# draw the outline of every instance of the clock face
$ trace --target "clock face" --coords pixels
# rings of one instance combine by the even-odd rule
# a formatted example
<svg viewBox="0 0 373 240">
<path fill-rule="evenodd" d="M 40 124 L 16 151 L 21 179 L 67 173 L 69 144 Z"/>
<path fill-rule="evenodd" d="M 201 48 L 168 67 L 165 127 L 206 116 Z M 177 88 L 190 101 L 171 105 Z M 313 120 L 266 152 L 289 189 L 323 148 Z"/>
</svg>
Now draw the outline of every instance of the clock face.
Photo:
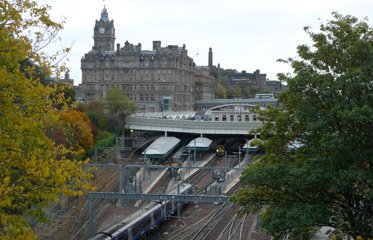
<svg viewBox="0 0 373 240">
<path fill-rule="evenodd" d="M 102 34 L 106 31 L 105 30 L 104 28 L 99 28 L 99 33 Z"/>
</svg>

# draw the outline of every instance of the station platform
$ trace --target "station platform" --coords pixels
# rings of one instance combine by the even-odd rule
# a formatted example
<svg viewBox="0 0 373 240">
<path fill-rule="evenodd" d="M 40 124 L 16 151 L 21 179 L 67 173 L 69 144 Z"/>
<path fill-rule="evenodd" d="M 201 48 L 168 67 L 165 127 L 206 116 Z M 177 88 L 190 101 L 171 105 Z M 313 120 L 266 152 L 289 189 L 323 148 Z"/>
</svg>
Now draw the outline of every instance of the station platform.
<svg viewBox="0 0 373 240">
<path fill-rule="evenodd" d="M 239 177 L 240 179 L 242 169 L 246 167 L 249 163 L 249 161 L 245 159 L 238 164 L 233 168 L 238 169 L 236 170 L 232 170 L 227 173 L 225 179 L 225 180 L 221 185 L 223 195 L 224 194 L 228 193 L 239 181 Z"/>
<path fill-rule="evenodd" d="M 142 186 L 144 188 L 146 188 L 144 190 L 140 189 L 140 193 L 148 194 L 150 191 L 165 174 L 167 173 L 168 169 L 159 170 L 155 170 L 149 171 L 146 173 L 147 170 L 145 168 L 141 168 L 139 172 L 137 173 L 136 178 Z M 140 200 L 138 200 L 134 205 L 134 207 L 138 207 L 141 205 L 142 201 Z"/>
<path fill-rule="evenodd" d="M 207 154 L 200 160 L 194 162 L 190 160 L 185 161 L 182 165 L 182 166 L 187 167 L 195 166 L 199 167 L 203 167 L 204 166 L 210 161 L 214 158 L 215 154 Z M 184 181 L 186 180 L 192 175 L 196 172 L 198 171 L 198 169 L 194 169 L 190 170 L 181 169 L 179 172 L 180 180 Z"/>
</svg>

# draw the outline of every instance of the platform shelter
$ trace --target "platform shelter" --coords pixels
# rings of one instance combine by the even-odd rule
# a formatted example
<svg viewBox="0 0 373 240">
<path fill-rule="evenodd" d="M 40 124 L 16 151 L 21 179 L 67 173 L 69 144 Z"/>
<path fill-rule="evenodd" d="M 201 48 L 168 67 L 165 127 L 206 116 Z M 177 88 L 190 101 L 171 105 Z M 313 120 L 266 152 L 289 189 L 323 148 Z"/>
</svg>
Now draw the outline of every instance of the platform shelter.
<svg viewBox="0 0 373 240">
<path fill-rule="evenodd" d="M 195 150 L 200 152 L 201 151 L 207 151 L 209 150 L 212 143 L 212 140 L 209 139 L 204 137 L 198 137 L 189 142 L 189 143 L 186 147 L 187 150 Z"/>
<path fill-rule="evenodd" d="M 170 137 L 162 136 L 164 137 L 160 137 L 157 139 L 142 152 L 142 155 L 144 159 L 152 159 L 163 160 L 167 158 L 178 146 L 179 145 L 181 140 L 175 137 Z"/>
</svg>

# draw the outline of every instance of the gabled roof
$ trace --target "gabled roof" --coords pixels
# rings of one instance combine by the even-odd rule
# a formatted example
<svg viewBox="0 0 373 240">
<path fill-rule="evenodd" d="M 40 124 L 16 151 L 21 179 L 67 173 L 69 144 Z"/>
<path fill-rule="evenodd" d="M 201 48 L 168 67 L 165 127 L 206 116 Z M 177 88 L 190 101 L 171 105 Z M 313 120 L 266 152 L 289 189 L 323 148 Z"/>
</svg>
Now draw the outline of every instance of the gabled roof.
<svg viewBox="0 0 373 240">
<path fill-rule="evenodd" d="M 143 153 L 142 151 L 143 156 L 146 152 L 146 155 L 164 155 L 166 154 L 176 146 L 180 141 L 181 140 L 175 137 L 161 137 L 157 139 L 148 147 L 146 149 Z"/>
</svg>

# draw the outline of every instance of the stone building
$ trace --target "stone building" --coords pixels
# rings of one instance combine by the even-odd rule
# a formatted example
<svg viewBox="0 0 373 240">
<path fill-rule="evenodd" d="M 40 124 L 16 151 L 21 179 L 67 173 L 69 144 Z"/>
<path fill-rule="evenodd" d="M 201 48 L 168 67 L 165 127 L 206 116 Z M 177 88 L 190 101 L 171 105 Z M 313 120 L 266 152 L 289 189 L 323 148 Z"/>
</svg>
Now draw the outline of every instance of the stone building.
<svg viewBox="0 0 373 240">
<path fill-rule="evenodd" d="M 239 82 L 243 82 L 244 84 L 248 86 L 252 86 L 257 87 L 260 92 L 265 90 L 266 84 L 266 74 L 260 73 L 260 70 L 257 70 L 252 73 L 248 73 L 245 71 L 239 72 L 241 73 L 236 73 L 232 75 L 230 81 L 232 85 L 238 85 Z"/>
<path fill-rule="evenodd" d="M 206 100 L 215 98 L 215 80 L 210 74 L 209 67 L 197 67 L 192 58 L 188 56 L 188 52 L 185 46 L 169 45 L 163 48 L 160 41 L 153 41 L 153 50 L 142 50 L 141 44 L 134 45 L 126 41 L 123 47 L 118 43 L 114 50 L 115 42 L 115 34 L 114 21 L 109 19 L 107 11 L 105 7 L 102 11 L 100 20 L 96 21 L 94 28 L 94 45 L 91 51 L 85 54 L 81 61 L 82 79 L 80 101 L 85 102 L 100 99 L 105 96 L 107 90 L 114 86 L 123 89 L 127 94 L 129 98 L 137 104 L 139 111 L 148 112 L 162 111 L 167 100 L 168 109 L 175 111 L 183 111 L 192 110 L 196 100 Z"/>
<path fill-rule="evenodd" d="M 284 85 L 280 82 L 282 81 L 276 80 L 267 80 L 266 83 L 266 87 L 267 91 L 274 93 L 281 93 L 281 92 L 286 90 L 287 88 L 288 87 Z"/>
</svg>

